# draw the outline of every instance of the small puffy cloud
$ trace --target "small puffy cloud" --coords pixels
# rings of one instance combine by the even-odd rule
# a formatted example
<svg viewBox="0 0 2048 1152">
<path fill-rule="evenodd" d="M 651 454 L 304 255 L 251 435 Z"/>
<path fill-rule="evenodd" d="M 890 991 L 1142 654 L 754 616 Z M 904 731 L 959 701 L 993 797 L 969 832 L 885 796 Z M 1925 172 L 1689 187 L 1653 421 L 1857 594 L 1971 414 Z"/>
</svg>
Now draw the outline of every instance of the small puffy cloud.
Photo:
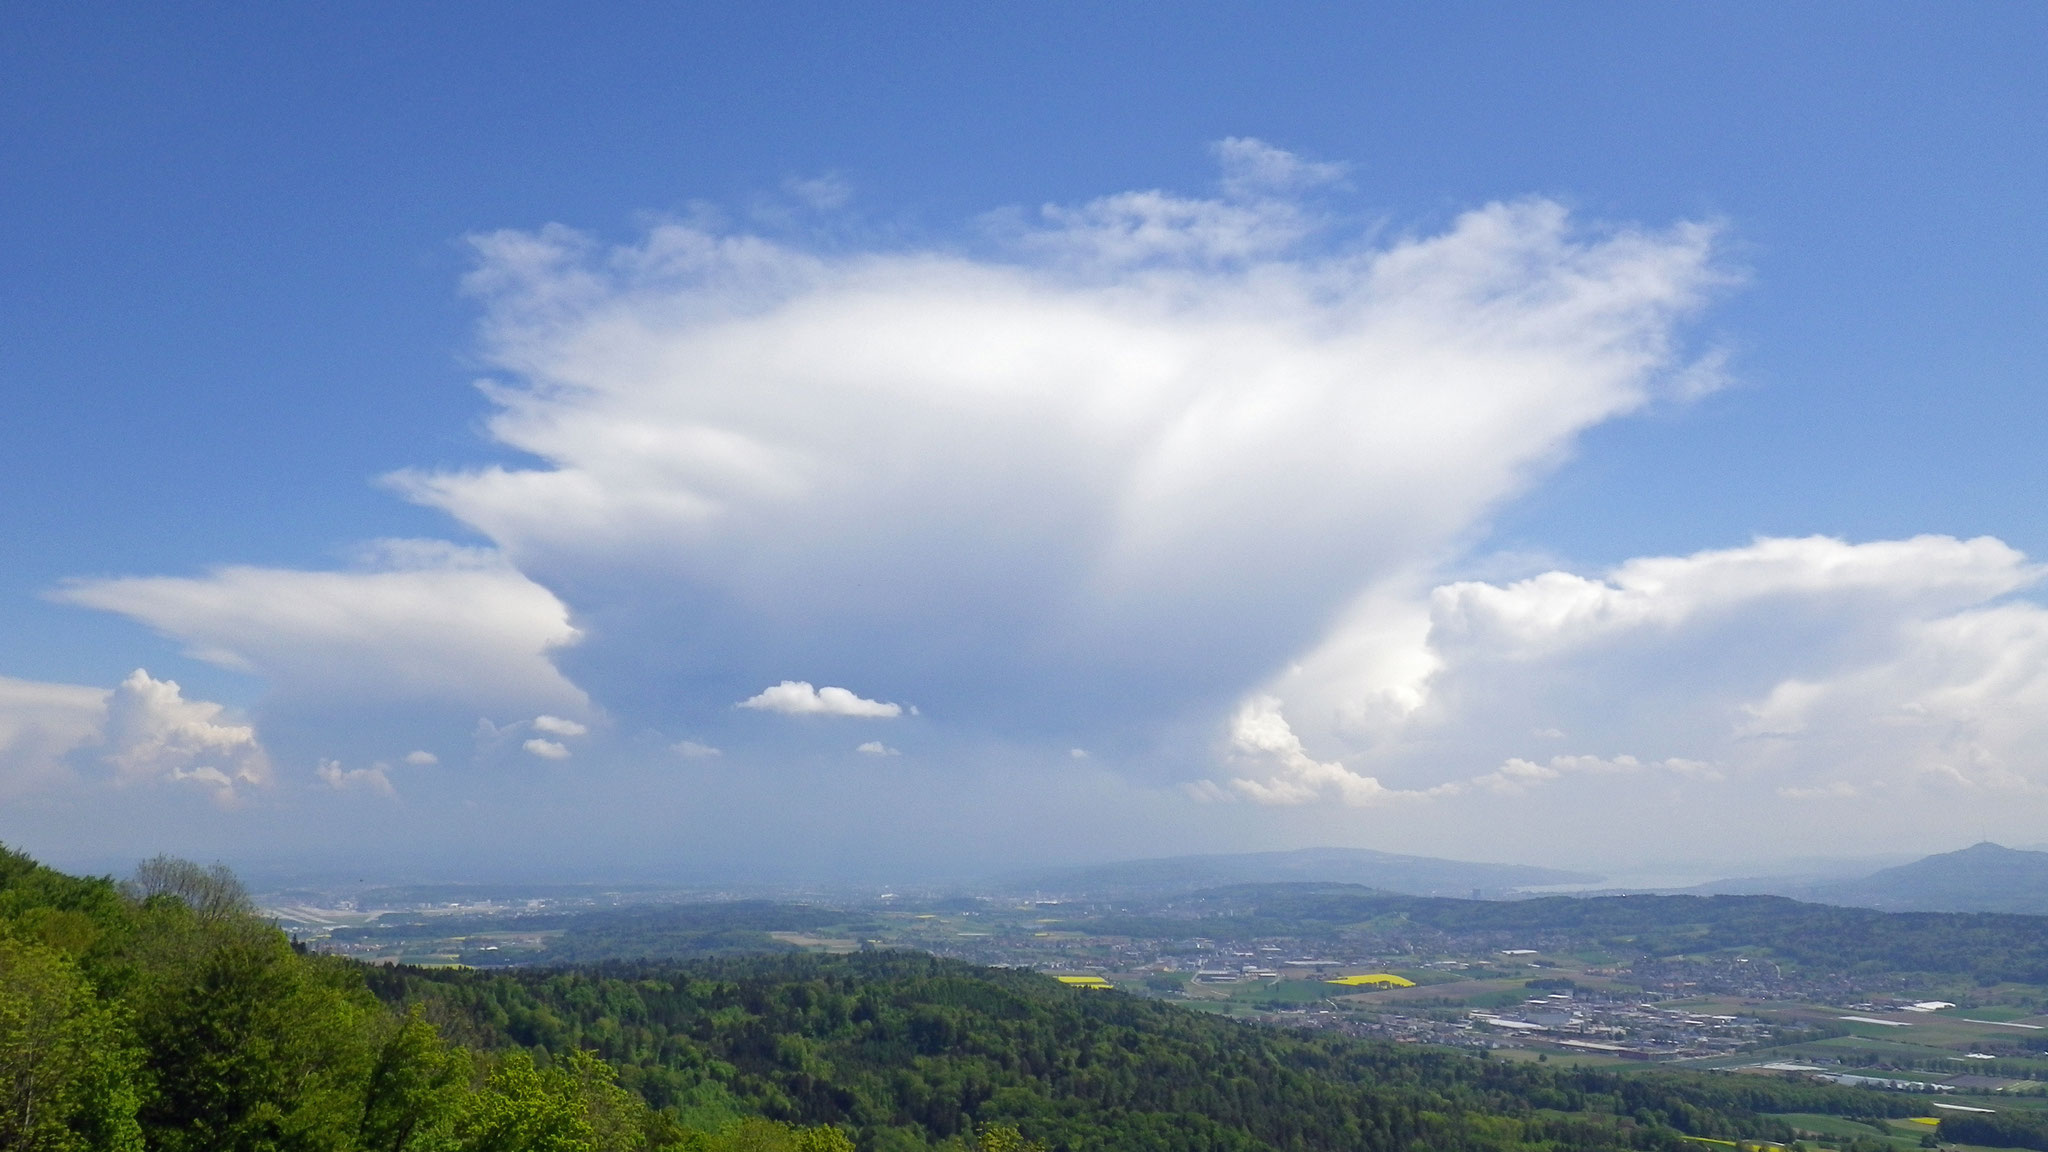
<svg viewBox="0 0 2048 1152">
<path fill-rule="evenodd" d="M 410 766 L 421 767 L 433 766 L 439 764 L 439 758 L 434 753 L 424 750 L 415 750 L 405 754 L 404 762 Z"/>
<path fill-rule="evenodd" d="M 878 718 L 893 718 L 902 714 L 903 706 L 863 698 L 842 687 L 815 688 L 809 682 L 784 680 L 739 703 L 737 707 L 795 715 L 821 715 Z"/>
<path fill-rule="evenodd" d="M 54 594 L 60 600 L 126 615 L 189 645 L 192 655 L 219 665 L 263 674 L 274 691 L 316 708 L 334 710 L 376 702 L 431 700 L 486 707 L 535 706 L 582 709 L 588 701 L 552 664 L 549 654 L 579 639 L 565 607 L 552 593 L 514 569 L 495 553 L 429 541 L 385 541 L 366 552 L 357 568 L 343 571 L 308 571 L 231 566 L 197 577 L 135 577 L 70 581 Z"/>
<path fill-rule="evenodd" d="M 523 742 L 522 747 L 529 753 L 539 758 L 558 761 L 569 758 L 571 754 L 568 748 L 560 742 L 541 738 L 530 738 Z"/>
<path fill-rule="evenodd" d="M 189 781 L 214 789 L 223 800 L 233 799 L 237 789 L 267 784 L 271 765 L 251 725 L 221 722 L 225 709 L 220 704 L 185 699 L 176 681 L 156 680 L 139 668 L 108 695 L 105 737 L 108 748 L 105 758 L 123 781 Z"/>
<path fill-rule="evenodd" d="M 363 769 L 344 769 L 340 762 L 332 760 L 322 760 L 316 768 L 316 775 L 333 789 L 339 791 L 362 789 L 386 797 L 395 796 L 395 790 L 388 777 L 388 765 L 379 763 Z"/>
<path fill-rule="evenodd" d="M 857 746 L 856 751 L 865 755 L 881 757 L 896 756 L 900 755 L 900 750 L 889 746 L 879 741 L 868 741 Z"/>
<path fill-rule="evenodd" d="M 723 754 L 721 749 L 701 742 L 685 739 L 670 745 L 673 752 L 686 758 L 696 759 L 717 757 Z"/>
<path fill-rule="evenodd" d="M 579 722 L 550 715 L 542 715 L 535 718 L 532 725 L 535 730 L 553 735 L 572 737 L 585 735 L 588 731 L 587 726 Z"/>
</svg>

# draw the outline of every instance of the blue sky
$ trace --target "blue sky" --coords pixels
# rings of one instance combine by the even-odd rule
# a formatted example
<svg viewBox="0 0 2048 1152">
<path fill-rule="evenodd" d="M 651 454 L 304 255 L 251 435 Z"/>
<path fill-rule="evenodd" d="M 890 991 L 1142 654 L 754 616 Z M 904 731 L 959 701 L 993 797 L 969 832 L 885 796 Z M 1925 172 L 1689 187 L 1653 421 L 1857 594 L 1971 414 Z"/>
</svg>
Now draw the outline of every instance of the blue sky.
<svg viewBox="0 0 2048 1152">
<path fill-rule="evenodd" d="M 558 870 L 701 874 L 771 858 L 791 871 L 969 869 L 1017 861 L 1331 843 L 1617 867 L 1668 855 L 1745 864 L 1767 851 L 1720 835 L 1618 837 L 1692 812 L 1823 853 L 1947 847 L 2039 826 L 2048 760 L 2031 749 L 2048 696 L 2036 667 L 2044 416 L 2044 15 L 2026 5 L 1177 6 L 839 9 L 441 5 L 308 13 L 226 4 L 157 14 L 79 5 L 30 7 L 0 50 L 0 487 L 1 839 L 81 862 L 167 849 L 281 867 L 349 867 L 362 852 L 428 873 L 531 865 L 517 845 L 546 834 Z M 786 681 L 845 688 L 874 715 L 734 706 Z M 723 536 L 667 518 L 683 496 L 722 502 Z M 510 498 L 475 483 L 491 466 L 558 477 Z M 1007 399 L 981 410 L 940 399 L 1001 375 Z M 1478 260 L 1498 297 L 1449 297 Z M 1116 252 L 1142 214 L 1166 245 Z M 1407 398 L 1461 396 L 1410 429 Z M 727 252 L 674 265 L 679 233 Z M 1399 292 L 1382 285 L 1403 252 L 1421 267 Z M 564 473 L 590 477 L 591 503 L 564 502 Z M 863 377 L 830 350 L 870 340 Z M 1089 411 L 1120 396 L 1115 436 Z"/>
</svg>

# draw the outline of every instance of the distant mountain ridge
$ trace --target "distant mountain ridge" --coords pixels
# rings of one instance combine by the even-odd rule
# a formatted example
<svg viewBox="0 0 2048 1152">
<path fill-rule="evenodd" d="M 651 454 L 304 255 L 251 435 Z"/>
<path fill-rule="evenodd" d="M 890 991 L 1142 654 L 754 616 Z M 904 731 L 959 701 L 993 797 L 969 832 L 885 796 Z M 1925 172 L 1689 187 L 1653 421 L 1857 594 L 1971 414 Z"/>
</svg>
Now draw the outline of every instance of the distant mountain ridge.
<svg viewBox="0 0 2048 1152">
<path fill-rule="evenodd" d="M 2048 914 L 2048 852 L 2012 849 L 1987 841 L 1953 852 L 1929 856 L 1913 863 L 1882 870 L 1863 879 L 1816 885 L 1810 899 L 1894 911 L 1937 911 Z"/>
<path fill-rule="evenodd" d="M 1350 848 L 1313 848 L 1290 851 L 1201 855 L 1136 860 L 1004 876 L 990 886 L 1005 891 L 1067 896 L 1157 895 L 1233 885 L 1300 882 L 1356 884 L 1409 896 L 1471 897 L 1476 892 L 1495 898 L 1529 888 L 1554 885 L 1598 883 L 1598 875 L 1525 865 L 1465 862 Z"/>
<path fill-rule="evenodd" d="M 1894 911 L 1933 912 L 1983 912 L 2048 915 L 2048 852 L 2009 848 L 1987 841 L 1956 851 L 1932 855 L 1859 878 L 1815 882 L 1789 878 L 1716 881 L 1693 890 L 1702 893 L 1748 893 L 1780 895 L 1811 902 Z"/>
</svg>

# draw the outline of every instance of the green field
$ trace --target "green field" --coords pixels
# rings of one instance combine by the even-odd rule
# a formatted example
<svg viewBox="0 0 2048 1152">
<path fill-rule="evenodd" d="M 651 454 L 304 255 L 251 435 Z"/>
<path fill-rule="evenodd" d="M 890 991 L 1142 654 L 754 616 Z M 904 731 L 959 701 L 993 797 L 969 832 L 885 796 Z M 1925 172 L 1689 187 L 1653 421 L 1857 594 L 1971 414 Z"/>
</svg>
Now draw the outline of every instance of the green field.
<svg viewBox="0 0 2048 1152">
<path fill-rule="evenodd" d="M 1899 1148 L 1919 1148 L 1921 1135 L 1934 1129 L 1930 1125 L 1884 1125 L 1823 1114 L 1789 1113 L 1775 1114 L 1775 1118 L 1784 1120 L 1802 1133 L 1827 1138 L 1839 1139 L 1856 1138 L 1881 1138 L 1892 1142 Z"/>
</svg>

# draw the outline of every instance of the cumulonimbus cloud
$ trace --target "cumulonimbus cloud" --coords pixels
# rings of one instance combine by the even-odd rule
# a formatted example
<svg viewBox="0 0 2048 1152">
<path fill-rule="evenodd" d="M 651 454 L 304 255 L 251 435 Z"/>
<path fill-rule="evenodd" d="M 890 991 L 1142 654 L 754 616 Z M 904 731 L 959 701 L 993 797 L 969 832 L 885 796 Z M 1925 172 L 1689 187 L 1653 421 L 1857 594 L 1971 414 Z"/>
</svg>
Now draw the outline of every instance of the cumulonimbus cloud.
<svg viewBox="0 0 2048 1152">
<path fill-rule="evenodd" d="M 1375 582 L 1431 561 L 1483 514 L 1562 456 L 1580 431 L 1686 387 L 1674 331 L 1720 284 L 1709 226 L 1583 229 L 1547 200 L 1493 204 L 1462 215 L 1441 232 L 1374 244 L 1346 234 L 1297 193 L 1334 173 L 1254 141 L 1231 141 L 1219 196 L 1129 193 L 1012 222 L 995 249 L 820 252 L 672 223 L 615 249 L 561 227 L 480 236 L 471 289 L 484 304 L 491 436 L 539 464 L 396 473 L 394 487 L 485 535 L 528 576 L 571 592 L 577 614 L 613 622 L 578 651 L 578 667 L 669 668 L 694 683 L 722 680 L 740 695 L 791 665 L 857 668 L 943 710 L 954 725 L 1084 735 L 1104 725 L 1154 724 L 1230 698 L 1320 638 L 1339 608 Z"/>
<path fill-rule="evenodd" d="M 790 668 L 840 669 L 932 708 L 955 733 L 1105 746 L 1226 715 L 1247 690 L 1327 640 L 1365 597 L 1418 579 L 1491 511 L 1565 456 L 1584 429 L 1700 387 L 1678 331 L 1725 281 L 1710 225 L 1584 226 L 1546 199 L 1489 203 L 1432 230 L 1380 239 L 1316 207 L 1341 170 L 1242 138 L 1218 146 L 1223 171 L 1213 196 L 1142 190 L 1005 217 L 975 246 L 817 251 L 750 235 L 668 223 L 612 248 L 561 226 L 478 236 L 469 289 L 482 304 L 490 437 L 528 462 L 392 474 L 389 485 L 490 540 L 483 551 L 421 541 L 386 546 L 352 570 L 316 573 L 230 566 L 202 576 L 75 581 L 59 598 L 127 615 L 186 643 L 200 658 L 264 673 L 280 693 L 347 707 L 400 696 L 499 714 L 589 715 L 583 686 L 635 695 L 650 727 L 730 722 L 722 702 L 795 714 L 888 717 L 901 706 L 782 678 Z M 1276 795 L 1293 795 L 1331 761 L 1302 753 Z M 665 715 L 646 684 L 687 686 Z M 554 663 L 574 643 L 576 684 Z"/>
</svg>

